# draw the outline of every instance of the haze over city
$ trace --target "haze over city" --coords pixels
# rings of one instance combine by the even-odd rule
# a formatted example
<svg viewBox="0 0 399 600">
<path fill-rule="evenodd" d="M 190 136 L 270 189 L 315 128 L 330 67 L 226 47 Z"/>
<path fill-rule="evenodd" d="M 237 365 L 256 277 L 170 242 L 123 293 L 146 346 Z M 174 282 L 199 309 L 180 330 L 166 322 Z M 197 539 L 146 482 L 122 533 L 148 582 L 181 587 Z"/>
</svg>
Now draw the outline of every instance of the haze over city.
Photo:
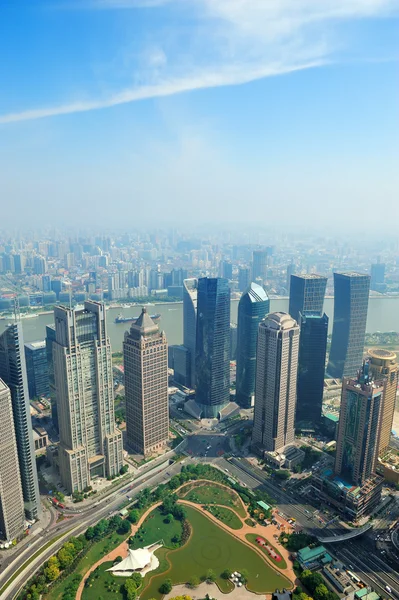
<svg viewBox="0 0 399 600">
<path fill-rule="evenodd" d="M 72 225 L 87 223 L 97 226 L 142 222 L 248 224 L 269 226 L 283 207 L 284 228 L 337 231 L 374 226 L 385 233 L 393 232 L 398 214 L 398 92 L 396 78 L 398 51 L 396 38 L 399 3 L 395 0 L 284 1 L 202 0 L 40 0 L 22 1 L 3 4 L 0 10 L 0 50 L 7 59 L 0 64 L 0 154 L 2 165 L 0 189 L 4 219 L 14 220 L 17 206 L 19 226 L 43 224 Z M 390 205 L 390 219 L 374 206 Z"/>
</svg>

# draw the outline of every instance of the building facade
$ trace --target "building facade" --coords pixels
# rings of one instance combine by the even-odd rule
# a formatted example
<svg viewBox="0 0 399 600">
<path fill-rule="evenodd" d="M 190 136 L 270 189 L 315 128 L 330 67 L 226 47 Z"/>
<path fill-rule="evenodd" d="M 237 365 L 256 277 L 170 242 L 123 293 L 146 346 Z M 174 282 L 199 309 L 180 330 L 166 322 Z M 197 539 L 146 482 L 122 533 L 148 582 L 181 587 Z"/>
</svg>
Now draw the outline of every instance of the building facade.
<svg viewBox="0 0 399 600">
<path fill-rule="evenodd" d="M 256 359 L 256 353 L 258 333 L 260 323 L 270 311 L 270 302 L 268 297 L 262 286 L 252 282 L 250 286 L 241 297 L 238 308 L 237 343 L 236 393 L 236 401 L 242 408 L 248 408 L 252 406 L 254 401 L 255 387 Z"/>
<path fill-rule="evenodd" d="M 331 347 L 327 369 L 330 376 L 336 378 L 354 378 L 362 364 L 366 327 L 369 296 L 370 276 L 352 272 L 350 273 L 334 273 L 334 318 Z"/>
<path fill-rule="evenodd" d="M 313 426 L 320 423 L 322 412 L 326 355 L 328 328 L 328 318 L 325 313 L 322 317 L 317 313 L 308 313 L 299 317 L 300 335 L 298 363 L 297 397 L 296 420 L 297 427 L 304 423 L 310 424 Z"/>
<path fill-rule="evenodd" d="M 251 282 L 251 269 L 248 267 L 240 267 L 238 273 L 238 288 L 241 293 L 245 292 L 249 286 Z"/>
<path fill-rule="evenodd" d="M 292 318 L 299 322 L 299 314 L 304 315 L 308 313 L 317 314 L 321 315 L 323 311 L 324 300 L 327 282 L 327 278 L 323 276 L 315 274 L 297 275 L 292 274 L 290 281 L 289 312 Z"/>
<path fill-rule="evenodd" d="M 75 310 L 64 307 L 56 307 L 54 311 L 56 339 L 52 344 L 60 439 L 59 458 L 61 479 L 68 492 L 81 491 L 90 484 L 93 477 L 99 476 L 103 477 L 116 475 L 123 465 L 122 433 L 115 427 L 113 378 L 112 369 L 112 351 L 106 328 L 105 308 L 103 304 L 91 301 L 86 301 L 83 309 Z"/>
<path fill-rule="evenodd" d="M 58 413 L 56 399 L 55 379 L 54 374 L 53 354 L 52 345 L 56 338 L 55 325 L 46 325 L 46 337 L 45 341 L 46 347 L 46 353 L 48 370 L 49 390 L 50 399 L 51 405 L 51 414 L 54 428 L 59 432 L 58 417 Z"/>
<path fill-rule="evenodd" d="M 344 379 L 343 381 L 335 465 L 334 472 L 355 485 L 361 485 L 375 472 L 378 456 L 378 446 L 381 417 L 383 406 L 384 382 L 380 380 L 374 381 L 370 367 L 370 362 L 366 359 L 356 379 Z"/>
<path fill-rule="evenodd" d="M 0 539 L 10 541 L 20 536 L 23 532 L 25 519 L 24 512 L 24 505 L 19 465 L 16 439 L 13 416 L 11 394 L 9 389 L 4 382 L 0 378 L 0 411 L 1 415 L 0 426 Z"/>
<path fill-rule="evenodd" d="M 230 394 L 230 288 L 226 279 L 218 278 L 200 278 L 198 282 L 198 294 L 196 348 L 196 362 L 195 366 L 196 378 L 196 402 L 201 407 L 203 416 L 207 418 L 217 417 L 221 409 L 229 402 Z"/>
<path fill-rule="evenodd" d="M 166 336 L 154 322 L 143 308 L 139 318 L 126 333 L 123 345 L 125 384 L 126 422 L 127 441 L 130 447 L 137 453 L 147 456 L 163 449 L 169 438 L 168 387 L 168 352 Z"/>
<path fill-rule="evenodd" d="M 383 292 L 385 288 L 385 264 L 379 262 L 371 265 L 371 276 L 370 289 L 381 292 Z"/>
<path fill-rule="evenodd" d="M 50 391 L 49 386 L 49 381 L 47 357 L 46 345 L 46 341 L 36 341 L 38 342 L 26 343 L 25 346 L 25 354 L 27 374 L 29 395 L 31 399 L 36 397 L 49 396 Z"/>
<path fill-rule="evenodd" d="M 390 440 L 394 415 L 397 390 L 399 379 L 399 366 L 396 358 L 396 354 L 388 350 L 380 349 L 368 349 L 370 373 L 377 379 L 382 379 L 384 383 L 384 400 L 382 409 L 380 430 L 379 433 L 379 443 L 378 454 L 381 456 L 387 451 L 390 445 Z"/>
<path fill-rule="evenodd" d="M 41 507 L 35 456 L 27 379 L 22 326 L 21 322 L 17 322 L 8 326 L 6 330 L 0 335 L 0 377 L 10 390 L 12 404 L 14 425 L 24 502 L 25 514 L 28 519 L 35 520 L 41 517 Z"/>
<path fill-rule="evenodd" d="M 252 437 L 252 444 L 254 451 L 262 455 L 266 452 L 272 452 L 277 451 L 294 442 L 295 436 L 295 423 L 296 393 L 299 341 L 299 327 L 296 321 L 286 313 L 270 313 L 260 324 L 258 333 L 255 393 L 254 423 Z"/>
<path fill-rule="evenodd" d="M 197 290 L 198 280 L 194 278 L 183 280 L 183 344 L 188 350 L 190 354 L 190 371 L 186 374 L 186 378 L 190 383 L 189 387 L 194 388 L 195 386 L 195 366 L 196 344 L 197 310 L 197 298 L 198 294 Z"/>
</svg>

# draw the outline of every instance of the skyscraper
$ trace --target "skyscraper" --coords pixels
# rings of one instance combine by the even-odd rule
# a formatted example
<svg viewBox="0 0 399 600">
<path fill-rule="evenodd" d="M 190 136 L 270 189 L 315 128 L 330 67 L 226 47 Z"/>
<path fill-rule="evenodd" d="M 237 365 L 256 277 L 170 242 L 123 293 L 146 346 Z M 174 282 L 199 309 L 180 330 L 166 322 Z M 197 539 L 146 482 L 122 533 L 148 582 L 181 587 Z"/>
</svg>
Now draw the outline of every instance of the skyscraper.
<svg viewBox="0 0 399 600">
<path fill-rule="evenodd" d="M 230 378 L 230 289 L 226 278 L 204 278 L 198 279 L 198 305 L 196 343 L 196 361 L 195 365 L 196 379 L 196 402 L 200 405 L 204 417 L 212 418 L 218 416 L 220 410 L 229 402 Z"/>
<path fill-rule="evenodd" d="M 371 265 L 371 276 L 370 289 L 377 291 L 384 291 L 385 277 L 385 264 L 378 262 Z"/>
<path fill-rule="evenodd" d="M 396 359 L 396 354 L 390 351 L 382 349 L 369 349 L 368 351 L 370 372 L 376 380 L 382 379 L 384 383 L 384 399 L 381 416 L 381 421 L 379 437 L 379 445 L 378 454 L 382 455 L 389 447 L 395 407 L 397 389 L 399 380 L 399 366 Z"/>
<path fill-rule="evenodd" d="M 143 308 L 140 316 L 136 322 L 131 325 L 130 331 L 125 333 L 125 337 L 123 345 L 125 384 L 126 420 L 127 441 L 136 452 L 147 456 L 163 448 L 168 440 L 169 436 L 168 391 L 168 353 L 166 336 L 154 322 Z"/>
<path fill-rule="evenodd" d="M 267 251 L 261 250 L 253 250 L 252 274 L 252 280 L 255 281 L 259 278 L 262 280 L 262 284 L 266 281 L 267 277 L 267 264 L 268 258 Z"/>
<path fill-rule="evenodd" d="M 335 466 L 335 473 L 354 485 L 362 485 L 375 471 L 378 455 L 378 442 L 381 414 L 383 403 L 384 384 L 382 380 L 374 381 L 370 369 L 369 361 L 367 359 L 358 373 L 357 379 L 347 378 L 343 380 Z"/>
<path fill-rule="evenodd" d="M 233 266 L 231 262 L 227 260 L 222 260 L 224 261 L 221 261 L 219 266 L 220 274 L 221 277 L 230 280 L 233 278 Z"/>
<path fill-rule="evenodd" d="M 362 363 L 367 317 L 369 296 L 370 276 L 357 273 L 334 273 L 334 317 L 331 347 L 327 370 L 331 377 L 342 378 L 355 377 Z"/>
<path fill-rule="evenodd" d="M 238 277 L 238 287 L 240 292 L 245 292 L 249 286 L 251 282 L 251 269 L 248 267 L 241 267 L 239 268 Z"/>
<path fill-rule="evenodd" d="M 252 444 L 255 451 L 262 455 L 265 451 L 276 451 L 295 441 L 295 434 L 294 424 L 295 420 L 297 373 L 299 341 L 299 327 L 294 319 L 286 313 L 277 312 L 269 314 L 260 324 L 258 333 L 255 396 L 254 421 L 252 437 Z"/>
<path fill-rule="evenodd" d="M 56 338 L 55 325 L 46 325 L 46 338 L 45 342 L 46 346 L 46 353 L 48 370 L 49 388 L 49 392 L 51 404 L 51 413 L 52 417 L 53 425 L 57 432 L 59 432 L 58 413 L 56 399 L 55 379 L 54 374 L 53 352 L 52 345 Z"/>
<path fill-rule="evenodd" d="M 289 294 L 290 293 L 291 279 L 292 275 L 296 274 L 295 273 L 295 265 L 292 261 L 287 267 L 286 286 L 288 290 Z"/>
<path fill-rule="evenodd" d="M 0 538 L 10 541 L 22 534 L 24 526 L 24 506 L 19 465 L 13 415 L 11 396 L 10 390 L 0 378 L 0 412 L 1 416 L 0 425 Z"/>
<path fill-rule="evenodd" d="M 52 344 L 53 348 L 54 370 L 60 437 L 59 456 L 61 479 L 68 492 L 81 491 L 88 486 L 94 476 L 111 476 L 118 473 L 123 464 L 122 433 L 115 427 L 114 408 L 114 395 L 112 369 L 112 351 L 106 328 L 105 308 L 103 304 L 91 301 L 86 301 L 83 309 L 75 310 L 64 307 L 56 307 L 54 311 L 56 334 L 56 340 Z"/>
<path fill-rule="evenodd" d="M 38 342 L 26 343 L 25 346 L 25 354 L 27 373 L 29 396 L 31 398 L 49 395 L 49 379 L 46 346 L 46 341 L 36 341 Z"/>
<path fill-rule="evenodd" d="M 17 446 L 19 465 L 24 502 L 25 513 L 28 519 L 40 519 L 41 508 L 35 457 L 27 380 L 22 327 L 21 321 L 8 326 L 6 330 L 0 335 L 0 377 L 10 389 Z"/>
<path fill-rule="evenodd" d="M 309 274 L 305 275 L 291 275 L 289 305 L 289 314 L 299 323 L 299 314 L 315 313 L 321 315 L 323 310 L 325 293 L 327 282 L 327 278 L 323 276 L 315 274 Z"/>
<path fill-rule="evenodd" d="M 190 351 L 190 372 L 186 378 L 190 383 L 191 388 L 195 388 L 195 364 L 196 342 L 197 312 L 197 290 L 198 280 L 194 278 L 183 280 L 183 345 Z"/>
<path fill-rule="evenodd" d="M 236 401 L 242 408 L 248 408 L 252 406 L 255 392 L 256 354 L 259 325 L 270 311 L 270 301 L 263 287 L 255 283 L 251 283 L 250 287 L 241 297 L 238 308 L 237 345 L 236 393 Z"/>
<path fill-rule="evenodd" d="M 317 313 L 307 313 L 304 315 L 300 314 L 299 322 L 300 330 L 298 365 L 297 395 L 296 424 L 304 423 L 314 425 L 320 422 L 322 411 L 322 403 L 323 397 L 326 353 L 328 329 L 328 318 L 326 314 L 322 316 Z"/>
</svg>

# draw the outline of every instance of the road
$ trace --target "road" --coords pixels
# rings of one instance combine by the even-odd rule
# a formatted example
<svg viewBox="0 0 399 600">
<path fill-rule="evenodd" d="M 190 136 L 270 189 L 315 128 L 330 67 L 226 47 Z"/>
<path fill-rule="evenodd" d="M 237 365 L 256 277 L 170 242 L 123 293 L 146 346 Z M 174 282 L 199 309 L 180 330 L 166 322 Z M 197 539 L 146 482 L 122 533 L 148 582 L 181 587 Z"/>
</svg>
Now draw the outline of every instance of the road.
<svg viewBox="0 0 399 600">
<path fill-rule="evenodd" d="M 168 480 L 174 475 L 181 471 L 181 462 L 174 465 L 165 466 L 165 470 L 150 475 L 132 490 L 129 485 L 120 490 L 115 491 L 112 497 L 104 498 L 100 503 L 81 514 L 74 515 L 71 519 L 65 520 L 58 525 L 39 534 L 29 547 L 24 550 L 0 575 L 0 588 L 8 581 L 11 576 L 43 546 L 53 538 L 72 529 L 70 535 L 78 535 L 102 518 L 116 512 L 128 493 L 133 498 L 143 489 L 149 486 L 155 486 Z M 58 541 L 42 554 L 25 569 L 23 573 L 17 577 L 2 595 L 1 600 L 11 600 L 23 585 L 48 558 L 55 553 L 67 538 Z"/>
</svg>

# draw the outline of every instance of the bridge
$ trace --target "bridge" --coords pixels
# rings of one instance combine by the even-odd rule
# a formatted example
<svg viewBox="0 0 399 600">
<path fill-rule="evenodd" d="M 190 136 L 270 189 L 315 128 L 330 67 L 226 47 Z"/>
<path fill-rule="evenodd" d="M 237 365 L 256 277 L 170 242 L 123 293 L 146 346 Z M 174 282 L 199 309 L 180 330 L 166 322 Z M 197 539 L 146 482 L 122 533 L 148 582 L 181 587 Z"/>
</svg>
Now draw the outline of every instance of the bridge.
<svg viewBox="0 0 399 600">
<path fill-rule="evenodd" d="M 322 535 L 316 535 L 317 538 L 322 544 L 343 542 L 345 541 L 362 535 L 372 528 L 372 523 L 368 523 L 360 528 L 355 528 L 343 534 L 339 534 L 332 536 L 323 537 Z"/>
</svg>

